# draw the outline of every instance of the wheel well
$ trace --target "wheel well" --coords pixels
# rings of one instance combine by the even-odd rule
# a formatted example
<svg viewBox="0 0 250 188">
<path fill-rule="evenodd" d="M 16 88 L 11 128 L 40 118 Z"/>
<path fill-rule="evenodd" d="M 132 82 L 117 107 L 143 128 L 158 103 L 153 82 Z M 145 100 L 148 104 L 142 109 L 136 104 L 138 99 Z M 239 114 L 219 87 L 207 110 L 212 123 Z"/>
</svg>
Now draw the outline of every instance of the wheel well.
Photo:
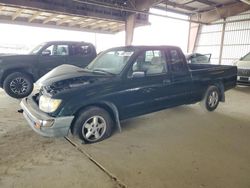
<svg viewBox="0 0 250 188">
<path fill-rule="evenodd" d="M 103 103 L 94 103 L 96 104 L 92 104 L 82 107 L 75 112 L 74 115 L 75 117 L 71 124 L 70 129 L 71 131 L 72 129 L 72 128 L 74 124 L 74 123 L 76 120 L 79 113 L 85 109 L 89 107 L 98 107 L 103 109 L 107 111 L 111 117 L 114 122 L 116 123 L 117 120 L 116 117 L 114 110 L 107 104 Z"/>
<path fill-rule="evenodd" d="M 34 78 L 32 74 L 23 69 L 10 69 L 12 70 L 8 70 L 4 72 L 3 77 L 0 84 L 1 84 L 2 87 L 3 85 L 3 83 L 7 76 L 13 73 L 17 72 L 28 75 L 32 80 L 34 83 Z"/>
<path fill-rule="evenodd" d="M 225 89 L 224 91 L 224 86 L 222 82 L 216 82 L 218 83 L 214 83 L 209 86 L 212 86 L 213 85 L 218 88 L 220 93 L 219 92 L 220 96 L 220 101 L 224 102 L 225 100 L 225 94 L 224 93 Z"/>
</svg>

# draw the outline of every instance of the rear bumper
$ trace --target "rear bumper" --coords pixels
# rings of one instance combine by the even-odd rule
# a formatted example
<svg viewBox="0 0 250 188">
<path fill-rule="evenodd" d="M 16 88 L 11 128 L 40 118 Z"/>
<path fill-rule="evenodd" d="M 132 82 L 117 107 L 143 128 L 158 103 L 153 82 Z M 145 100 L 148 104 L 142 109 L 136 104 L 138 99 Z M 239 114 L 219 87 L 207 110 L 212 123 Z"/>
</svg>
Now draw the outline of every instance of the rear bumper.
<svg viewBox="0 0 250 188">
<path fill-rule="evenodd" d="M 74 116 L 58 117 L 52 117 L 45 113 L 40 110 L 35 102 L 30 97 L 22 100 L 20 104 L 22 109 L 23 109 L 23 114 L 29 125 L 35 132 L 43 136 L 50 137 L 54 137 L 65 136 L 68 134 L 71 124 L 73 120 Z"/>
</svg>

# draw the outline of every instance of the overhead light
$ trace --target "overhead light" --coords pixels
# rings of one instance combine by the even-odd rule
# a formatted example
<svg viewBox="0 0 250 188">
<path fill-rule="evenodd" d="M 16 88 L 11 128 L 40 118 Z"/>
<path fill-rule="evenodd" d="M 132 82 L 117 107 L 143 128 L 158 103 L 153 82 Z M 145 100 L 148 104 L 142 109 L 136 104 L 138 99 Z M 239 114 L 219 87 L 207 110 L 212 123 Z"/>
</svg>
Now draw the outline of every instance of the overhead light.
<svg viewBox="0 0 250 188">
<path fill-rule="evenodd" d="M 243 2 L 249 5 L 250 5 L 250 0 L 240 0 Z"/>
</svg>

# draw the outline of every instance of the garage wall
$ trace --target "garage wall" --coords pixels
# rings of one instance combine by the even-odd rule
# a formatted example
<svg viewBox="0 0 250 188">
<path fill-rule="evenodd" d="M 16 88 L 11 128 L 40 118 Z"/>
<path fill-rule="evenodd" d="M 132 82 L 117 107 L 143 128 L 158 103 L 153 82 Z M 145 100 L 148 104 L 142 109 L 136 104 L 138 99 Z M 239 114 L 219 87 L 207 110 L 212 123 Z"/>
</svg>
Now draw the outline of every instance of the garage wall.
<svg viewBox="0 0 250 188">
<path fill-rule="evenodd" d="M 205 25 L 201 26 L 198 34 L 196 43 L 194 51 L 200 53 L 207 54 L 205 53 L 210 53 L 212 54 L 211 59 L 211 61 L 213 64 L 217 64 L 219 62 L 220 46 L 222 33 L 222 29 L 223 25 L 221 24 L 217 24 L 219 25 L 213 25 L 207 26 Z M 217 21 L 220 22 L 224 20 L 222 20 Z"/>
<path fill-rule="evenodd" d="M 226 23 L 225 26 L 224 43 L 222 51 L 222 55 L 221 64 L 231 64 L 238 59 L 243 56 L 250 51 L 250 11 L 248 11 L 243 13 L 236 16 L 228 17 L 225 21 L 237 21 L 232 23 Z M 219 62 L 220 50 L 220 46 L 222 34 L 223 24 L 217 24 L 219 25 L 202 26 L 198 34 L 197 41 L 195 47 L 195 52 L 202 53 L 212 53 L 211 63 L 216 64 L 220 63 Z M 242 21 L 240 22 L 236 20 L 249 19 L 249 21 Z M 220 22 L 224 20 L 219 20 L 215 22 L 215 24 Z"/>
</svg>

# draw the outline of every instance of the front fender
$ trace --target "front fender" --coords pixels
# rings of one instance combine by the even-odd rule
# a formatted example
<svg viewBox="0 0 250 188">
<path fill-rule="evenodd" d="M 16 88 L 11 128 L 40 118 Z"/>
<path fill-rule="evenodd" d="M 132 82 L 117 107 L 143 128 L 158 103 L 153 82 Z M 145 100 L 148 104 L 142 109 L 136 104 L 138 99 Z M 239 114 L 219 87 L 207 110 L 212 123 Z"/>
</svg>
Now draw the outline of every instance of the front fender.
<svg viewBox="0 0 250 188">
<path fill-rule="evenodd" d="M 76 108 L 75 106 L 74 109 L 71 105 L 71 108 L 69 103 L 64 104 L 64 106 L 57 116 L 61 116 L 70 115 L 75 115 L 75 118 L 79 112 L 85 109 L 90 106 L 96 106 L 104 109 L 109 112 L 113 119 L 117 128 L 118 128 L 119 132 L 121 132 L 122 131 L 120 121 L 119 115 L 119 111 L 115 104 L 111 103 L 113 102 L 105 101 L 101 101 L 97 102 L 93 102 L 86 104 L 82 105 L 78 104 Z"/>
</svg>

